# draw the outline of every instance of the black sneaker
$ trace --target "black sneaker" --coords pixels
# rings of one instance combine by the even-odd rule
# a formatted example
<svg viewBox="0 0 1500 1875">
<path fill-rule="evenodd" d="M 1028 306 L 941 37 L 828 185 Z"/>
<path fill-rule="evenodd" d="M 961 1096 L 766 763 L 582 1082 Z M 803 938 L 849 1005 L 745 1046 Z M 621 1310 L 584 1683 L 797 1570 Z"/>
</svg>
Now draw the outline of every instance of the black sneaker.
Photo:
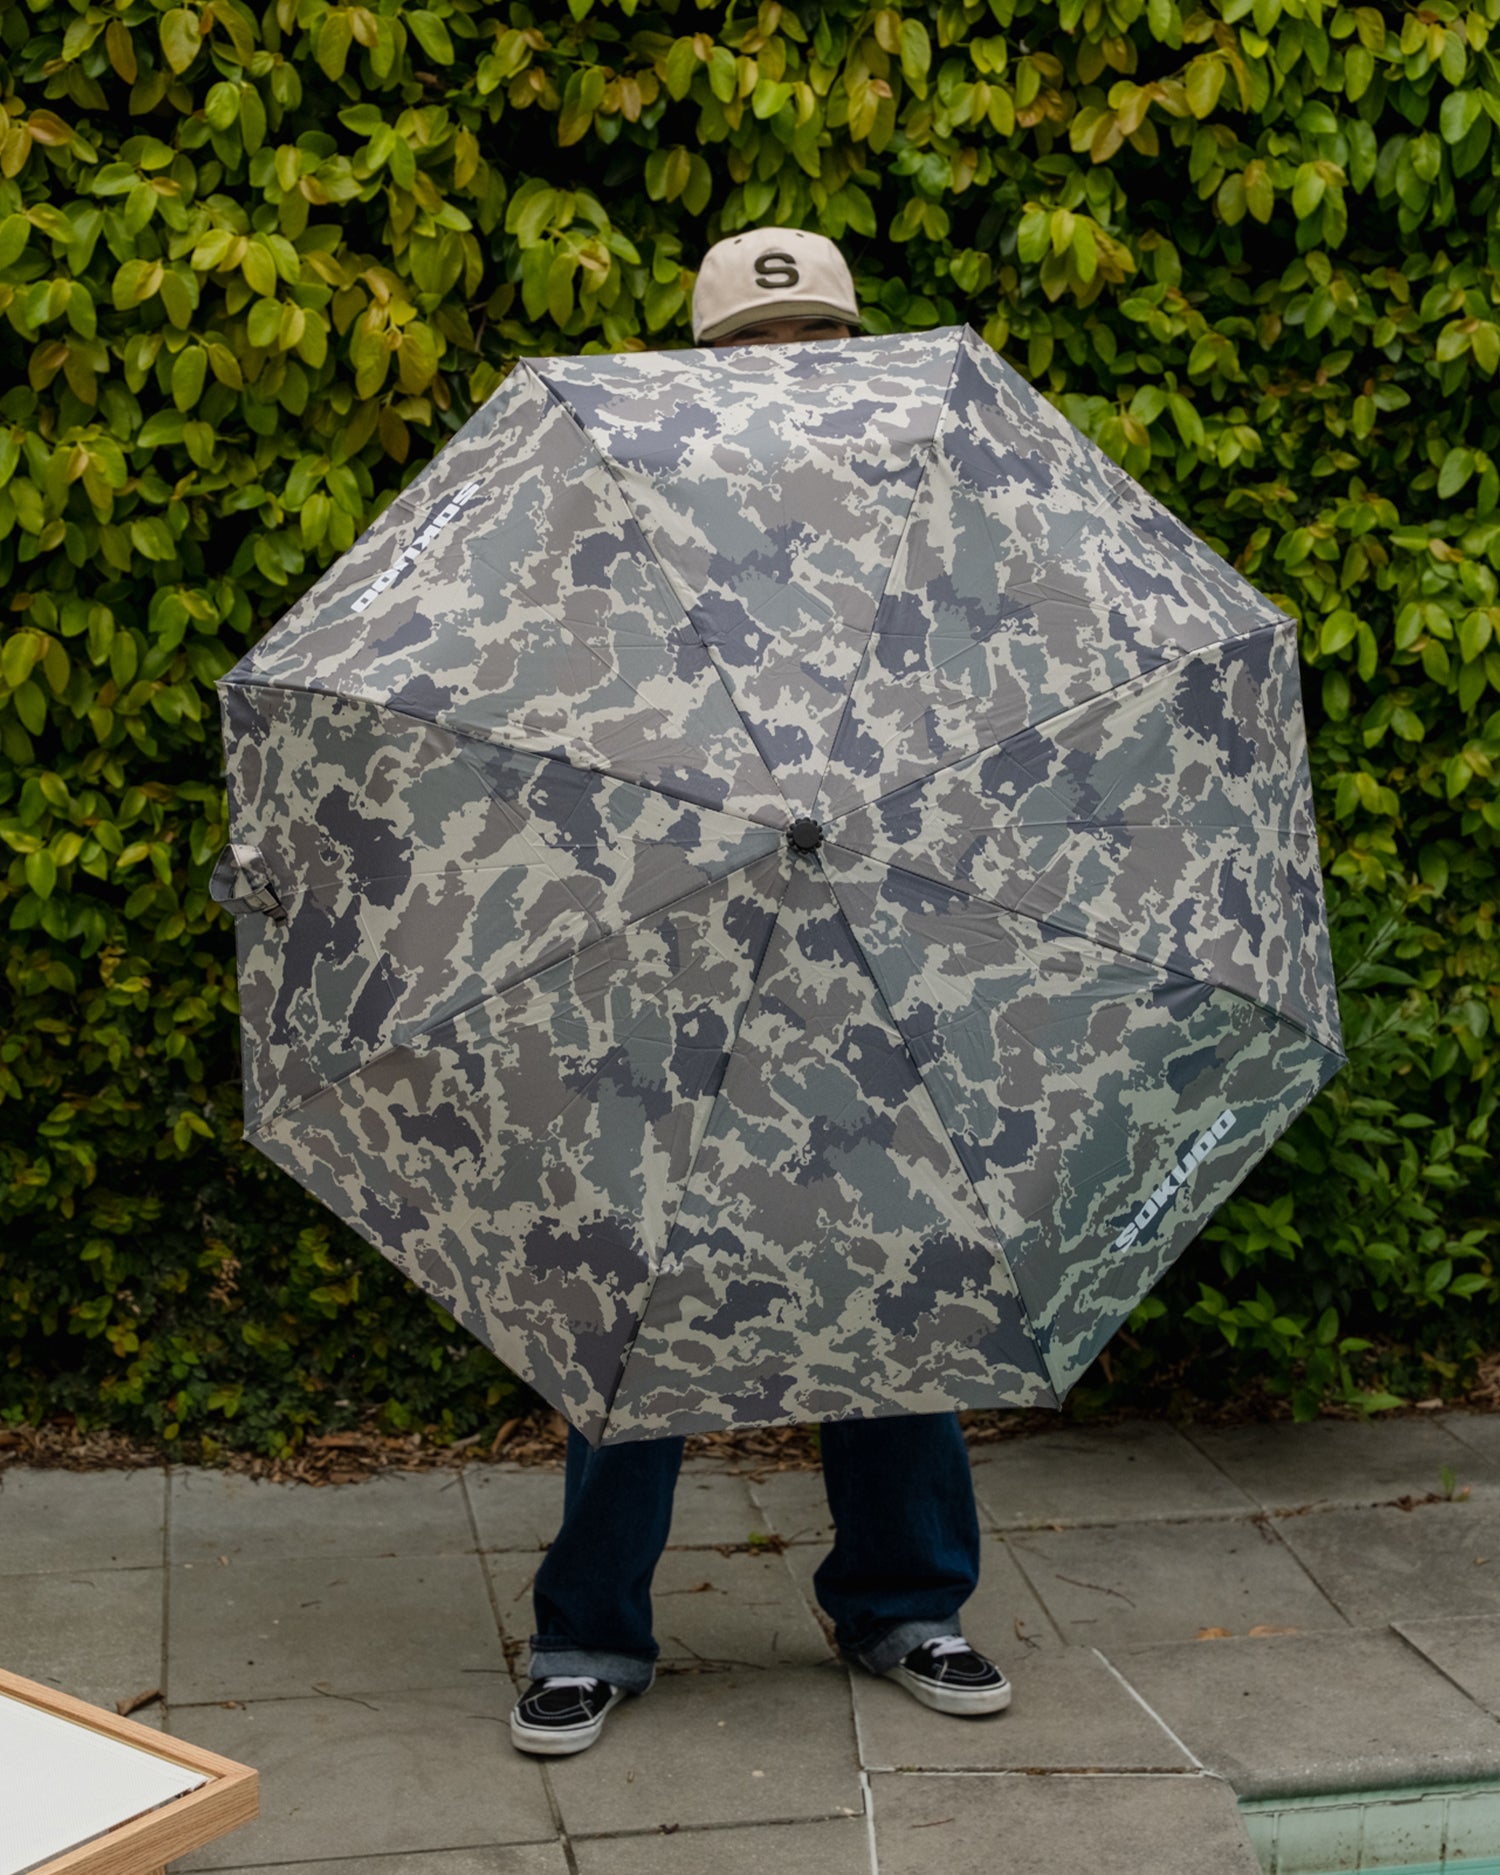
<svg viewBox="0 0 1500 1875">
<path fill-rule="evenodd" d="M 887 1674 L 923 1704 L 939 1712 L 967 1716 L 988 1714 L 1007 1708 L 1011 1702 L 1012 1686 L 997 1666 L 970 1647 L 961 1635 L 948 1635 L 927 1640 L 913 1649 Z"/>
<path fill-rule="evenodd" d="M 585 1750 L 599 1738 L 607 1714 L 625 1695 L 625 1690 L 595 1677 L 552 1676 L 533 1679 L 509 1715 L 512 1740 L 517 1749 L 541 1755 L 568 1755 Z"/>
</svg>

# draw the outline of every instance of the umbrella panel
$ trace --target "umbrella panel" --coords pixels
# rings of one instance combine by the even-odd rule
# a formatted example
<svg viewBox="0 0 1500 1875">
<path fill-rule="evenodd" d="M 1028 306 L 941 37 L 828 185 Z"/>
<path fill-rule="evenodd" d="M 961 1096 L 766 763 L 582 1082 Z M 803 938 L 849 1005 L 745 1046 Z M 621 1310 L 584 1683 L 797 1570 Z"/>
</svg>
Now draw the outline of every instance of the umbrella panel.
<svg viewBox="0 0 1500 1875">
<path fill-rule="evenodd" d="M 834 816 L 919 779 L 948 762 L 1130 683 L 1172 658 L 1285 618 L 967 332 L 957 346 L 951 387 L 819 795 L 819 812 Z"/>
<path fill-rule="evenodd" d="M 786 862 L 775 854 L 751 861 L 389 1050 L 263 1128 L 255 1143 L 389 1256 L 590 1436 L 597 1437 L 651 1284 L 652 1270 L 773 925 Z"/>
<path fill-rule="evenodd" d="M 785 820 L 809 812 L 912 505 L 957 356 L 956 335 L 937 345 L 924 335 L 905 335 L 864 347 L 860 374 L 820 368 L 816 348 L 751 347 L 714 356 L 711 378 L 702 352 L 668 352 L 645 357 L 542 360 L 534 367 L 561 404 L 574 412 L 620 488 L 647 547 L 660 564 L 780 792 Z"/>
<path fill-rule="evenodd" d="M 1338 1027 L 1303 736 L 1294 625 L 1279 624 L 1167 663 L 1104 697 L 1094 698 L 829 822 L 837 841 L 1020 912 L 1028 912 L 1184 975 L 1233 988 L 1306 1029 L 1338 1054 Z"/>
<path fill-rule="evenodd" d="M 610 1411 L 605 1440 L 643 1436 L 662 1423 L 687 1431 L 735 1421 L 760 1424 L 977 1405 L 996 1398 L 1055 1404 L 1002 1243 L 980 1203 L 933 1099 L 886 1007 L 831 886 L 814 862 L 788 857 L 786 885 L 764 963 L 719 1088 Z"/>
<path fill-rule="evenodd" d="M 247 1123 L 252 1129 L 486 995 L 779 846 L 777 832 L 554 760 L 499 749 L 358 701 L 259 685 L 230 689 L 226 702 L 241 753 L 235 820 L 275 869 L 287 915 L 285 923 L 241 920 L 240 984 Z"/>
<path fill-rule="evenodd" d="M 1339 1065 L 1339 1057 L 1314 1038 L 1235 991 L 1200 982 L 846 850 L 834 842 L 824 849 L 828 874 L 864 956 L 1002 1244 L 1059 1398 L 1217 1206 Z M 1126 1245 L 1119 1238 L 1155 1191 L 1227 1111 L 1233 1118 Z"/>
</svg>

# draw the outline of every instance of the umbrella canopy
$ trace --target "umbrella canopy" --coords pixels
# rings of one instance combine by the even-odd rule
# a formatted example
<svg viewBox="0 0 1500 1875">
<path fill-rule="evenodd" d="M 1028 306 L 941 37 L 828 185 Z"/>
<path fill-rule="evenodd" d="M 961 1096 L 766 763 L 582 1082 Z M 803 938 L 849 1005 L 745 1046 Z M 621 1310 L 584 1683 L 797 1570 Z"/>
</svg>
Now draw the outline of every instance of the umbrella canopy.
<svg viewBox="0 0 1500 1875">
<path fill-rule="evenodd" d="M 341 559 L 221 682 L 233 835 L 212 889 L 237 914 L 247 1137 L 380 1249 L 597 1443 L 739 1425 L 1008 1404 L 1056 1404 L 1142 1297 L 1343 1060 L 1304 741 L 1295 625 L 1141 489 L 965 328 L 814 344 L 527 360 Z"/>
</svg>

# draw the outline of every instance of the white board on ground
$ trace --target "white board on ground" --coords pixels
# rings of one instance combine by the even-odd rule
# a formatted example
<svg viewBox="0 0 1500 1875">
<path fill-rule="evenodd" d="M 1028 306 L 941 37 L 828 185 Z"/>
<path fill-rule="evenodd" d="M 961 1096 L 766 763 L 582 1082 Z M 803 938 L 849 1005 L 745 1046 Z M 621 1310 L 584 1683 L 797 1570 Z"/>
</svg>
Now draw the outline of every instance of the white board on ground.
<svg viewBox="0 0 1500 1875">
<path fill-rule="evenodd" d="M 205 1776 L 141 1748 L 0 1693 L 0 1875 L 20 1875 L 206 1782 Z"/>
</svg>

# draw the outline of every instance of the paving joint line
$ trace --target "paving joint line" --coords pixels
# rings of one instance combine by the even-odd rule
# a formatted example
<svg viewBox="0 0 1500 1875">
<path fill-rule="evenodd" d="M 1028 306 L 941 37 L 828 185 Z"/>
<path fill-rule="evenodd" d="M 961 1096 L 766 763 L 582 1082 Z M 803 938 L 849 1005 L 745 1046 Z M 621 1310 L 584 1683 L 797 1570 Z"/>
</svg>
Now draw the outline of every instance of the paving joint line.
<svg viewBox="0 0 1500 1875">
<path fill-rule="evenodd" d="M 1468 1453 L 1478 1458 L 1493 1461 L 1492 1455 L 1485 1454 L 1478 1446 L 1474 1445 L 1448 1422 L 1450 1415 L 1441 1420 L 1441 1429 L 1447 1433 Z M 1473 1417 L 1485 1418 L 1485 1414 L 1478 1414 Z"/>
<path fill-rule="evenodd" d="M 1359 1626 L 1318 1579 L 1296 1549 L 1279 1531 L 1272 1528 L 1269 1520 L 1264 1518 L 1259 1521 L 1259 1527 L 1266 1536 L 1292 1559 L 1319 1595 L 1344 1623 L 1347 1630 L 1356 1630 Z"/>
<path fill-rule="evenodd" d="M 751 1829 L 797 1828 L 828 1823 L 858 1823 L 860 1812 L 843 1809 L 829 1812 L 786 1817 L 745 1818 L 675 1825 L 668 1833 L 672 1835 L 695 1836 Z M 638 1829 L 620 1829 L 608 1831 L 579 1831 L 574 1834 L 578 1842 L 595 1843 L 613 1840 L 643 1840 L 661 1836 L 664 1832 L 660 1823 Z"/>
<path fill-rule="evenodd" d="M 868 1770 L 861 1764 L 859 1779 L 865 1814 L 867 1846 L 869 1861 L 869 1875 L 879 1875 L 878 1849 L 875 1826 L 873 1791 Z"/>
<path fill-rule="evenodd" d="M 1020 1555 L 1014 1550 L 1010 1550 L 1012 1561 L 1023 1581 L 1035 1599 L 1059 1644 L 1066 1645 L 1070 1644 L 1042 1594 L 1026 1569 Z"/>
<path fill-rule="evenodd" d="M 541 1837 L 518 1840 L 425 1845 L 415 1848 L 362 1851 L 354 1860 L 373 1863 L 409 1858 L 452 1854 L 456 1855 L 492 1849 L 501 1850 L 547 1846 L 554 1839 Z M 341 1854 L 325 1856 L 285 1858 L 224 1868 L 185 1871 L 183 1875 L 262 1875 L 262 1871 L 286 1868 L 302 1869 L 326 1863 L 330 1865 L 352 1859 Z M 181 1861 L 176 1857 L 168 1866 L 169 1875 L 176 1875 Z"/>
<path fill-rule="evenodd" d="M 1438 1662 L 1428 1655 L 1397 1626 L 1397 1621 L 1391 1618 L 1379 1630 L 1355 1629 L 1356 1632 L 1382 1631 L 1394 1633 L 1405 1648 L 1410 1650 L 1431 1671 L 1437 1674 L 1460 1692 L 1469 1703 L 1486 1716 L 1493 1719 L 1496 1715 Z M 1487 1619 L 1482 1615 L 1456 1618 L 1461 1619 Z M 1438 1620 L 1456 1617 L 1431 1617 Z"/>
<path fill-rule="evenodd" d="M 1099 1648 L 1090 1648 L 1116 1679 L 1177 1746 L 1197 1769 L 1199 1773 L 1206 1773 L 1206 1767 L 1198 1756 Z"/>
<path fill-rule="evenodd" d="M 915 1777 L 991 1777 L 1010 1776 L 1032 1778 L 1099 1776 L 1189 1778 L 1198 1778 L 1212 1774 L 1199 1765 L 1177 1767 L 1127 1766 L 1096 1767 L 1084 1764 L 1072 1766 L 994 1767 L 910 1765 L 872 1765 L 867 1767 L 869 1774 L 892 1775 Z"/>
<path fill-rule="evenodd" d="M 74 1580 L 100 1575 L 152 1573 L 164 1567 L 162 1563 L 148 1564 L 128 1564 L 124 1565 L 106 1564 L 80 1569 L 64 1568 L 0 1572 L 0 1582 L 63 1578 Z"/>
<path fill-rule="evenodd" d="M 941 1767 L 878 1767 L 871 1774 L 937 1778 L 1010 1778 L 1034 1780 L 1052 1777 L 1116 1777 L 1134 1780 L 1145 1778 L 1208 1780 L 1218 1775 L 1201 1766 L 1179 1767 L 1175 1769 L 1155 1767 L 1029 1767 L 1025 1768 Z"/>
</svg>

